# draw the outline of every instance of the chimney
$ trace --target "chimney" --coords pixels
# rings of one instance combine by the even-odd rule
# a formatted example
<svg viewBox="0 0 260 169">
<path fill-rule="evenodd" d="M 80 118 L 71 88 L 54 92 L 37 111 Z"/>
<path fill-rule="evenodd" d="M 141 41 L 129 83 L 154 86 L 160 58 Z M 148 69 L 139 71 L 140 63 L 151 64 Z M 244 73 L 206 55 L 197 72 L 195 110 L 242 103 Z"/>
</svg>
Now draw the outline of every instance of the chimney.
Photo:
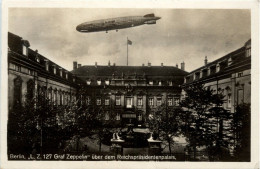
<svg viewBox="0 0 260 169">
<path fill-rule="evenodd" d="M 161 63 L 161 67 L 163 67 L 163 63 Z"/>
<path fill-rule="evenodd" d="M 97 62 L 95 62 L 95 67 L 97 67 Z"/>
<path fill-rule="evenodd" d="M 78 64 L 78 68 L 79 68 L 83 65 L 80 64 Z"/>
<path fill-rule="evenodd" d="M 110 61 L 109 59 L 108 66 L 109 68 L 110 66 Z"/>
<path fill-rule="evenodd" d="M 113 66 L 116 66 L 116 63 L 113 63 Z"/>
<path fill-rule="evenodd" d="M 207 65 L 208 63 L 207 56 L 205 56 L 204 65 Z"/>
<path fill-rule="evenodd" d="M 148 67 L 151 67 L 151 63 L 149 61 L 148 63 Z"/>
<path fill-rule="evenodd" d="M 176 68 L 178 68 L 178 64 L 176 64 Z"/>
<path fill-rule="evenodd" d="M 73 64 L 73 70 L 76 70 L 77 68 L 77 61 L 74 61 Z"/>
<path fill-rule="evenodd" d="M 144 66 L 144 63 L 141 65 Z"/>
<path fill-rule="evenodd" d="M 185 63 L 183 61 L 181 64 L 181 70 L 183 70 L 184 72 L 185 68 Z"/>
</svg>

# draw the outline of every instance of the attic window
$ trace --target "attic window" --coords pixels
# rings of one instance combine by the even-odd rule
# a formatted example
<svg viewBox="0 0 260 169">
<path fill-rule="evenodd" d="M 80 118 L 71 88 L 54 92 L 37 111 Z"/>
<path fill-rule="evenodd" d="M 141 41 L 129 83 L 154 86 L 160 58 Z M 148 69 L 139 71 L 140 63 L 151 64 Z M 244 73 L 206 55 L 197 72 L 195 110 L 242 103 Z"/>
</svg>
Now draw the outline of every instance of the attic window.
<svg viewBox="0 0 260 169">
<path fill-rule="evenodd" d="M 40 63 L 40 59 L 37 55 L 36 58 L 35 58 L 38 63 Z"/>
<path fill-rule="evenodd" d="M 24 44 L 23 47 L 23 55 L 28 56 L 28 49 Z"/>
<path fill-rule="evenodd" d="M 22 40 L 23 46 L 23 50 L 22 48 L 23 55 L 28 56 L 28 49 L 30 46 L 30 45 L 29 41 L 25 40 Z M 37 53 L 37 50 L 36 51 Z"/>
<path fill-rule="evenodd" d="M 153 85 L 153 81 L 151 79 L 149 82 L 149 85 Z"/>
<path fill-rule="evenodd" d="M 105 84 L 108 85 L 110 84 L 110 82 L 108 78 L 106 81 L 105 79 Z"/>
<path fill-rule="evenodd" d="M 49 71 L 49 64 L 48 60 L 45 59 L 45 65 L 46 71 Z"/>
<path fill-rule="evenodd" d="M 162 85 L 162 81 L 160 80 L 158 83 L 159 87 L 160 86 Z"/>
<path fill-rule="evenodd" d="M 97 85 L 101 85 L 101 79 L 100 79 L 98 80 L 97 81 Z"/>
<path fill-rule="evenodd" d="M 87 80 L 86 81 L 87 85 L 90 85 L 91 84 L 91 80 L 89 79 Z"/>
<path fill-rule="evenodd" d="M 63 74 L 62 69 L 60 67 L 60 75 L 62 78 Z"/>
<path fill-rule="evenodd" d="M 66 79 L 68 79 L 68 73 L 66 71 Z"/>
<path fill-rule="evenodd" d="M 173 85 L 172 81 L 168 81 L 168 85 L 171 86 Z"/>
<path fill-rule="evenodd" d="M 56 68 L 54 65 L 53 72 L 55 75 L 57 73 Z"/>
</svg>

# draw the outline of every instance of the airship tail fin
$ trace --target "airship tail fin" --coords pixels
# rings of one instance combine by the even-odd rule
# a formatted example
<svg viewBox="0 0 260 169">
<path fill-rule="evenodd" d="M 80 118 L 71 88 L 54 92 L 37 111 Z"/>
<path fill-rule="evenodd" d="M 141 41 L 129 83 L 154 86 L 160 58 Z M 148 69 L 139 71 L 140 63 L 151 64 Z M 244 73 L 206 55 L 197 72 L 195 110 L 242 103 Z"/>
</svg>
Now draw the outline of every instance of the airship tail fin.
<svg viewBox="0 0 260 169">
<path fill-rule="evenodd" d="M 154 17 L 156 16 L 152 13 L 153 14 L 147 14 L 143 16 L 145 17 Z"/>
</svg>

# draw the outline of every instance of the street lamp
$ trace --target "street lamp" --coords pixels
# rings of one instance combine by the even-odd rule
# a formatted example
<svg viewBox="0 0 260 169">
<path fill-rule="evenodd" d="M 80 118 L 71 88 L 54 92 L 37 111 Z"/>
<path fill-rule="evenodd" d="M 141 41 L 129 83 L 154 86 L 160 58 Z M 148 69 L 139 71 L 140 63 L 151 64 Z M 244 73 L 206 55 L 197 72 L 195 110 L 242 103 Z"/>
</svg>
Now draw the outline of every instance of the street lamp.
<svg viewBox="0 0 260 169">
<path fill-rule="evenodd" d="M 40 126 L 37 120 L 37 124 L 36 129 L 41 131 L 40 143 L 40 147 L 41 155 L 42 157 L 42 118 L 41 120 L 41 124 Z"/>
</svg>

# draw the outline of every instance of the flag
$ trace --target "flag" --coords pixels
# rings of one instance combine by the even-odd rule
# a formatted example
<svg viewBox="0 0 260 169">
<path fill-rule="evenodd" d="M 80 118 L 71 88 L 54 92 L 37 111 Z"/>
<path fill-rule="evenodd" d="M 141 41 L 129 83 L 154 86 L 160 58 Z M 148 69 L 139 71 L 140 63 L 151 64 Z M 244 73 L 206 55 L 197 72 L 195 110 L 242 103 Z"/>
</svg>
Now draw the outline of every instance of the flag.
<svg viewBox="0 0 260 169">
<path fill-rule="evenodd" d="M 127 40 L 127 44 L 130 45 L 132 45 L 132 41 L 131 40 Z"/>
</svg>

